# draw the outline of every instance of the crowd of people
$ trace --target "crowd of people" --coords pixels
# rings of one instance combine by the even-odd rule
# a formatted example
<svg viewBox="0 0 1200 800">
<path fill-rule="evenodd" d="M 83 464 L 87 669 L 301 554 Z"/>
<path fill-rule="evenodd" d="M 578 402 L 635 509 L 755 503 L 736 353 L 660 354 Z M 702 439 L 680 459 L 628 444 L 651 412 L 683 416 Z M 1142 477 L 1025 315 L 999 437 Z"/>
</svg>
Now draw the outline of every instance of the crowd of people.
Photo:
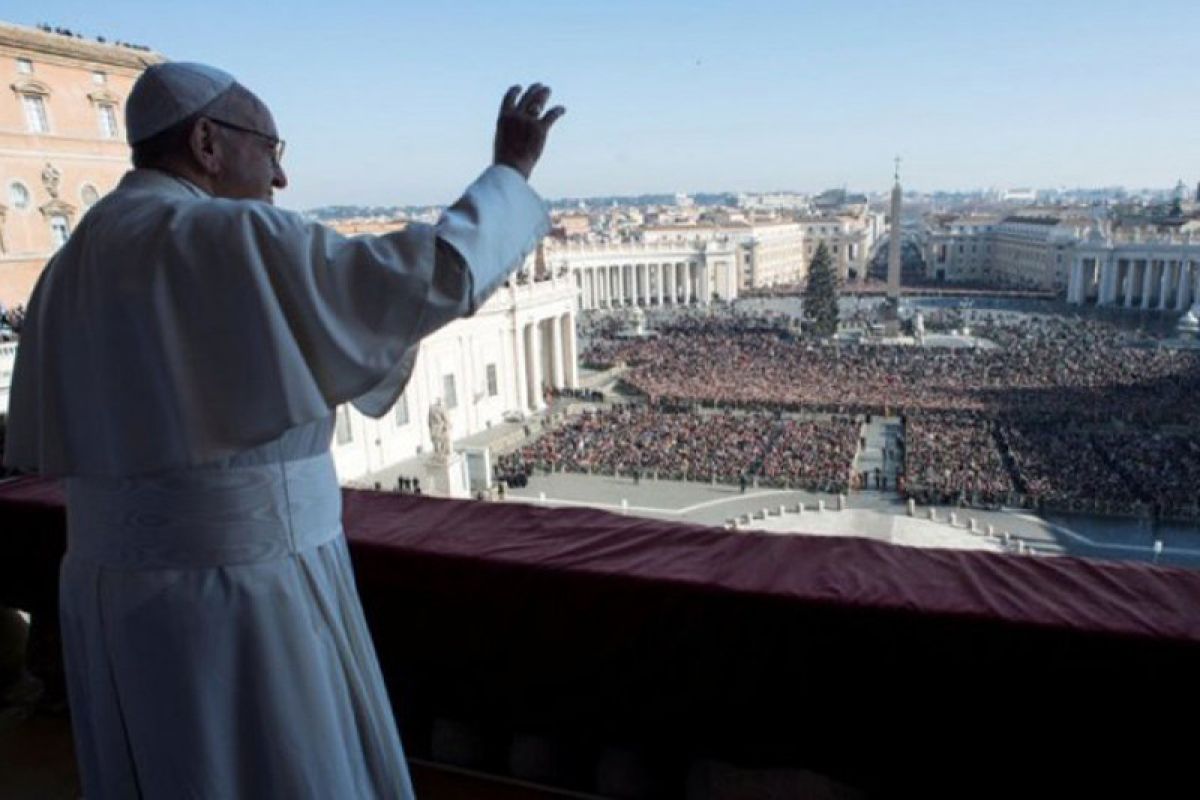
<svg viewBox="0 0 1200 800">
<path fill-rule="evenodd" d="M 906 419 L 906 494 L 924 503 L 954 503 L 979 506 L 1018 505 L 1048 510 L 1131 515 L 1149 514 L 1168 519 L 1200 519 L 1200 445 L 1191 434 L 1179 431 L 1164 433 L 1138 427 L 1070 424 L 1063 427 L 1048 427 L 1033 423 L 998 423 L 978 414 L 924 414 Z"/>
<path fill-rule="evenodd" d="M 1200 519 L 1200 444 L 1193 432 L 1181 431 L 1118 431 L 1108 430 L 1095 435 L 1093 440 L 1096 447 L 1134 487 L 1138 495 L 1150 503 L 1156 515 L 1172 518 Z"/>
<path fill-rule="evenodd" d="M 534 442 L 498 459 L 496 476 L 512 485 L 539 470 L 623 475 L 637 480 L 643 477 L 742 484 L 749 480 L 765 481 L 768 485 L 829 491 L 845 491 L 859 439 L 860 422 L 849 419 L 801 419 L 768 412 L 738 412 L 727 410 L 705 412 L 669 411 L 645 405 L 629 405 L 584 412 L 568 418 Z"/>
<path fill-rule="evenodd" d="M 806 340 L 779 316 L 691 312 L 656 321 L 656 337 L 633 339 L 611 336 L 597 327 L 583 360 L 600 368 L 624 362 L 626 386 L 656 409 L 737 409 L 749 420 L 765 415 L 826 413 L 851 418 L 876 412 L 905 418 L 902 484 L 906 494 L 922 501 L 990 505 L 1015 502 L 1045 508 L 1105 513 L 1152 513 L 1178 518 L 1200 518 L 1200 444 L 1196 443 L 1195 397 L 1200 393 L 1200 350 L 1166 347 L 1101 320 L 1043 315 L 971 312 L 971 334 L 984 343 L 959 348 L 833 343 Z M 806 422 L 784 418 L 756 470 L 761 481 L 792 485 L 839 485 L 854 454 L 859 434 L 828 423 L 811 430 Z M 928 330 L 968 322 L 959 313 L 933 314 L 926 318 Z M 745 460 L 724 464 L 710 460 L 705 468 L 719 475 L 745 470 Z M 794 428 L 798 446 L 784 443 Z"/>
<path fill-rule="evenodd" d="M 826 420 L 784 418 L 778 425 L 773 445 L 765 455 L 759 470 L 760 482 L 772 487 L 800 487 L 811 490 L 842 493 L 849 488 L 851 467 L 859 448 L 862 423 L 857 418 L 836 417 Z"/>
<path fill-rule="evenodd" d="M 1012 455 L 1015 470 L 1023 492 L 1037 505 L 1049 508 L 1112 511 L 1133 510 L 1139 500 L 1134 484 L 1118 472 L 1095 444 L 1090 430 L 1004 424 L 998 433 Z M 1104 505 L 1094 509 L 1089 507 L 1098 500 Z"/>
<path fill-rule="evenodd" d="M 932 413 L 907 418 L 904 430 L 905 458 L 905 493 L 923 503 L 958 503 L 974 505 L 997 505 L 1007 502 L 1016 488 L 994 435 L 994 423 L 979 413 L 961 414 Z"/>
<path fill-rule="evenodd" d="M 1050 420 L 1059 417 L 1096 421 L 1118 419 L 1133 423 L 1186 422 L 1192 418 L 1193 397 L 1200 386 L 1200 352 L 1147 346 L 1131 346 L 1120 331 L 1097 321 L 1025 317 L 1015 324 L 986 323 L 973 327 L 973 334 L 996 343 L 996 347 L 932 348 L 869 344 L 835 344 L 807 341 L 787 331 L 765 331 L 730 318 L 696 318 L 662 327 L 659 337 L 641 340 L 601 339 L 592 343 L 584 361 L 602 367 L 621 361 L 631 366 L 625 381 L 654 404 L 661 401 L 747 408 L 826 411 L 836 413 L 909 413 L 917 411 L 978 411 L 1005 418 Z"/>
</svg>

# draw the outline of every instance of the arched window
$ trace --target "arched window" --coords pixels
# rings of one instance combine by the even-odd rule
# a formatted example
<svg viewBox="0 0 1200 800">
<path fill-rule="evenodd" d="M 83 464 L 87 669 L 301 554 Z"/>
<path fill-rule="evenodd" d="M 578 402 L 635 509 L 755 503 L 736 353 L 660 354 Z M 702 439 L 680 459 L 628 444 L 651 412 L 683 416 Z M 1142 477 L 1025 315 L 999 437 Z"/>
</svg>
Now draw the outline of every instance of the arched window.
<svg viewBox="0 0 1200 800">
<path fill-rule="evenodd" d="M 50 132 L 49 116 L 47 110 L 47 100 L 50 93 L 48 87 L 38 81 L 26 79 L 12 85 L 20 100 L 26 120 L 27 130 L 32 133 L 39 134 L 46 134 Z"/>
<path fill-rule="evenodd" d="M 28 189 L 21 183 L 17 181 L 13 181 L 9 187 L 9 197 L 10 203 L 16 210 L 24 210 L 28 208 L 30 203 L 30 194 Z"/>
<path fill-rule="evenodd" d="M 117 110 L 120 98 L 102 86 L 95 91 L 89 93 L 88 98 L 93 104 L 96 110 L 100 135 L 106 139 L 119 139 L 120 133 Z"/>
<path fill-rule="evenodd" d="M 51 231 L 52 246 L 56 249 L 65 244 L 70 235 L 70 225 L 68 217 L 63 214 L 50 214 L 49 220 Z"/>
<path fill-rule="evenodd" d="M 101 134 L 105 139 L 114 139 L 119 137 L 119 131 L 115 106 L 108 103 L 99 103 L 97 108 Z"/>
<path fill-rule="evenodd" d="M 36 94 L 21 94 L 22 104 L 25 113 L 28 132 L 40 134 L 50 133 L 49 122 L 45 104 L 44 96 Z"/>
</svg>

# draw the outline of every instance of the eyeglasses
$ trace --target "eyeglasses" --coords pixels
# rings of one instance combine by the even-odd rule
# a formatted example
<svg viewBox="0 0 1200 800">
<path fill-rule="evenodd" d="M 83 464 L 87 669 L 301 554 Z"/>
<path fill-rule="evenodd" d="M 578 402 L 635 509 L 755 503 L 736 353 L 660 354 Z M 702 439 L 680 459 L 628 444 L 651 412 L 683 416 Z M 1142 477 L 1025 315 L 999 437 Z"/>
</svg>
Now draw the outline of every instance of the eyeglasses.
<svg viewBox="0 0 1200 800">
<path fill-rule="evenodd" d="M 273 154 L 276 164 L 281 164 L 286 147 L 286 142 L 279 138 L 261 132 L 253 129 L 210 117 L 207 117 L 210 121 L 222 127 L 253 135 L 269 142 L 272 146 L 274 151 Z"/>
</svg>

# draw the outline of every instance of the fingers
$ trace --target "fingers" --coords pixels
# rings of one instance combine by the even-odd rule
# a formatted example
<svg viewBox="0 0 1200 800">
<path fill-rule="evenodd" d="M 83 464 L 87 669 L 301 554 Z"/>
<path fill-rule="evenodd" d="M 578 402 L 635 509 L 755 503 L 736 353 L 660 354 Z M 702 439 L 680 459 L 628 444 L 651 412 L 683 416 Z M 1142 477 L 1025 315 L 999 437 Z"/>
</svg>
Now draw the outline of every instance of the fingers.
<svg viewBox="0 0 1200 800">
<path fill-rule="evenodd" d="M 540 83 L 534 83 L 527 90 L 517 105 L 518 110 L 523 113 L 533 116 L 540 116 L 542 110 L 550 95 L 550 89 Z"/>
<path fill-rule="evenodd" d="M 533 117 L 542 122 L 546 129 L 565 113 L 565 108 L 558 106 L 552 109 L 543 117 L 542 112 L 551 95 L 551 88 L 535 81 L 522 93 L 521 85 L 514 85 L 509 88 L 503 97 L 500 107 L 500 117 L 515 113 Z"/>
<path fill-rule="evenodd" d="M 521 90 L 521 86 L 517 85 L 512 85 L 506 92 L 502 99 L 499 114 L 502 117 L 509 113 L 512 113 L 516 106 L 516 100 Z"/>
<path fill-rule="evenodd" d="M 566 113 L 565 107 L 561 106 L 556 106 L 546 113 L 542 120 L 544 129 L 547 130 L 562 116 Z"/>
</svg>

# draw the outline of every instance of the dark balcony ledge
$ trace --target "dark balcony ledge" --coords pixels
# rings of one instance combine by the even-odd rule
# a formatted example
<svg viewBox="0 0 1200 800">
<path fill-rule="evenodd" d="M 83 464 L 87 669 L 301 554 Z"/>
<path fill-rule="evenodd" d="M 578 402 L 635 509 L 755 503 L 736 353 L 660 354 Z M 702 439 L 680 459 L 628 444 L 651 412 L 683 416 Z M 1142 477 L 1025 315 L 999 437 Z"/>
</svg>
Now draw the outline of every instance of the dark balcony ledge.
<svg viewBox="0 0 1200 800">
<path fill-rule="evenodd" d="M 902 548 L 869 540 L 742 533 L 621 516 L 589 509 L 556 509 L 346 490 L 344 518 L 361 594 L 410 754 L 438 758 L 436 734 L 448 719 L 497 741 L 532 735 L 554 743 L 561 753 L 631 752 L 663 767 L 711 758 L 752 766 L 804 768 L 871 791 L 926 794 L 952 789 L 961 774 L 987 775 L 994 788 L 1028 789 L 1020 771 L 996 773 L 998 744 L 1031 738 L 1054 745 L 1054 758 L 1038 761 L 1042 776 L 1078 787 L 1081 777 L 1066 748 L 1101 754 L 1120 742 L 1121 755 L 1092 776 L 1101 786 L 1119 778 L 1181 778 L 1189 761 L 1163 758 L 1165 713 L 1192 719 L 1200 704 L 1190 687 L 1200 669 L 1200 574 L 1148 565 Z M 0 525 L 7 552 L 0 570 L 0 604 L 46 607 L 65 538 L 62 504 L 53 485 L 24 480 L 0 486 Z M 470 765 L 503 772 L 503 763 Z"/>
</svg>

